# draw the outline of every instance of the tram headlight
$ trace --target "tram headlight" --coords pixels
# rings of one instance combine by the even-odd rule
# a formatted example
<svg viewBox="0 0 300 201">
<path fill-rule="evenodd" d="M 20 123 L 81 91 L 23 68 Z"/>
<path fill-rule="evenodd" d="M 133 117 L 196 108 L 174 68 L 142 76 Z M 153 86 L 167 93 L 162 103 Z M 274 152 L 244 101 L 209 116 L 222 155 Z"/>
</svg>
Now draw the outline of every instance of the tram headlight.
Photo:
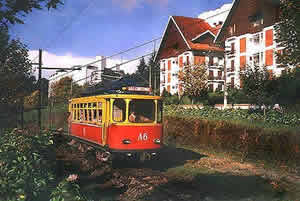
<svg viewBox="0 0 300 201">
<path fill-rule="evenodd" d="M 123 142 L 123 144 L 131 144 L 131 141 L 128 139 L 124 139 Z"/>
<path fill-rule="evenodd" d="M 154 142 L 156 144 L 161 144 L 161 140 L 159 139 L 155 139 Z"/>
</svg>

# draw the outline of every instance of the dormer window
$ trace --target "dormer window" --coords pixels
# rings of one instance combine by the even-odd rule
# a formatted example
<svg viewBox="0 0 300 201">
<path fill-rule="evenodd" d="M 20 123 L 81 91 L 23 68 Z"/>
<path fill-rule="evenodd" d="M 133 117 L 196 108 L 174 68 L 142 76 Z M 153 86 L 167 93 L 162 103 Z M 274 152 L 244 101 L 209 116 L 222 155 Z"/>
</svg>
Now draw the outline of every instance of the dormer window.
<svg viewBox="0 0 300 201">
<path fill-rule="evenodd" d="M 249 21 L 252 26 L 253 27 L 257 27 L 264 24 L 264 21 L 262 12 L 258 12 L 253 15 L 248 17 L 249 19 Z"/>
<path fill-rule="evenodd" d="M 230 26 L 229 27 L 229 35 L 232 36 L 236 31 L 236 25 L 234 24 Z"/>
</svg>

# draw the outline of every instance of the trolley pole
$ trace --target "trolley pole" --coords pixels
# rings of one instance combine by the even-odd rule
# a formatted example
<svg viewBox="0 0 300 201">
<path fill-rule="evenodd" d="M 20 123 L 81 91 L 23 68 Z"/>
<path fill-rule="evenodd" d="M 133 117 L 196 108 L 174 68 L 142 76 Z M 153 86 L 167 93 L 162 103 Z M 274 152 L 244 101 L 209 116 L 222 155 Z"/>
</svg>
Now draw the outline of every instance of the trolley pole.
<svg viewBox="0 0 300 201">
<path fill-rule="evenodd" d="M 38 124 L 40 131 L 41 129 L 41 106 L 42 98 L 41 94 L 42 90 L 41 89 L 42 85 L 41 85 L 42 69 L 42 49 L 39 49 L 39 64 L 38 79 L 39 97 L 38 95 Z"/>
</svg>

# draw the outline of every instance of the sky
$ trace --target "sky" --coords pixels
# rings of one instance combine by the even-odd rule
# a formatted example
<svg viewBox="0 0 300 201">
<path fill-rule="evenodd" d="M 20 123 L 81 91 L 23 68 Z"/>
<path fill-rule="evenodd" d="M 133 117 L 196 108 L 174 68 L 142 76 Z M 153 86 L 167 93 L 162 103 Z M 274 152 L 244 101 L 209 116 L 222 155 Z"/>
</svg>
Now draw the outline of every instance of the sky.
<svg viewBox="0 0 300 201">
<path fill-rule="evenodd" d="M 217 9 L 223 5 L 229 3 L 233 0 L 140 0 L 64 0 L 64 5 L 55 10 L 35 10 L 24 18 L 25 24 L 12 26 L 11 31 L 12 36 L 18 38 L 27 45 L 30 51 L 30 59 L 36 58 L 38 48 L 40 48 L 44 50 L 43 63 L 59 65 L 69 64 L 76 65 L 73 63 L 83 64 L 92 60 L 97 56 L 108 56 L 162 36 L 164 30 L 170 15 L 197 17 L 205 12 L 207 17 L 209 11 Z M 150 52 L 160 44 L 158 40 L 155 45 L 153 43 L 142 47 L 121 56 L 116 57 L 116 59 L 123 60 L 130 59 Z"/>
</svg>

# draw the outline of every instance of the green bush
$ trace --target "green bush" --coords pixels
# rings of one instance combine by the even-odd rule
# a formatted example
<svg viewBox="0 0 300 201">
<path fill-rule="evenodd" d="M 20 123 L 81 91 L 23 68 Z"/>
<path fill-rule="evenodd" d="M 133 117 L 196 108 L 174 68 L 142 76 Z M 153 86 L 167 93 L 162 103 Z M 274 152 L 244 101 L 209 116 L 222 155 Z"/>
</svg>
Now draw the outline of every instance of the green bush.
<svg viewBox="0 0 300 201">
<path fill-rule="evenodd" d="M 49 186 L 53 186 L 56 182 L 55 173 L 56 166 L 55 161 L 55 153 L 53 141 L 53 135 L 49 132 L 43 131 L 39 134 L 32 134 L 32 131 L 28 131 L 16 129 L 10 132 L 4 132 L 1 137 L 0 144 L 0 196 L 0 200 L 12 201 L 31 200 L 29 201 L 39 200 L 46 195 L 50 195 L 51 194 Z M 53 200 L 61 200 L 57 198 L 53 197 Z"/>
<path fill-rule="evenodd" d="M 242 122 L 248 124 L 252 126 L 256 124 L 255 123 L 261 126 L 269 128 L 295 128 L 300 129 L 300 115 L 295 113 L 283 113 L 273 110 L 267 110 L 265 117 L 263 111 L 259 110 L 249 110 L 233 109 L 221 110 L 211 107 L 205 107 L 202 109 L 185 109 L 177 105 L 168 105 L 170 106 L 165 106 L 164 111 L 165 116 L 174 116 L 183 117 L 196 118 L 216 120 L 220 120 Z"/>
</svg>

